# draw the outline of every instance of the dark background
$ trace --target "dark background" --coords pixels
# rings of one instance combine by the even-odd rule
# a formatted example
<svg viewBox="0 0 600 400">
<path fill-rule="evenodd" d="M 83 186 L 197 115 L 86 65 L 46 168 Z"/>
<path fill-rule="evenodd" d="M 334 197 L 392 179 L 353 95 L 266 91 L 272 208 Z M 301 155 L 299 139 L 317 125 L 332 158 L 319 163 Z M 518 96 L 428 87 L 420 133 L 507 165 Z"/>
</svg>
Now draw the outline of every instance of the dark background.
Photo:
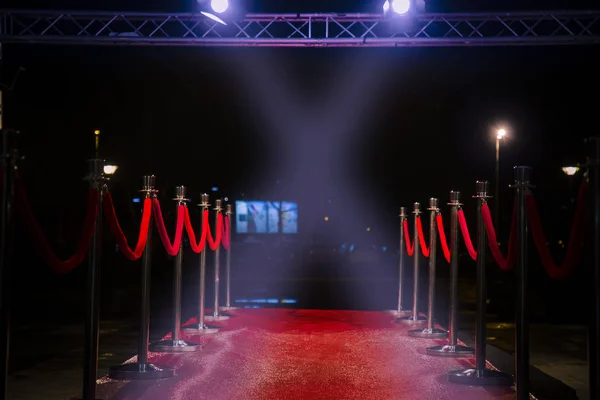
<svg viewBox="0 0 600 400">
<path fill-rule="evenodd" d="M 142 174 L 156 174 L 165 216 L 170 224 L 173 185 L 188 184 L 192 198 L 215 185 L 231 199 L 269 196 L 277 190 L 293 200 L 298 192 L 310 193 L 312 204 L 300 203 L 300 209 L 323 210 L 334 216 L 330 225 L 302 231 L 298 236 L 326 237 L 327 247 L 349 239 L 365 244 L 362 229 L 341 234 L 353 219 L 368 220 L 377 234 L 374 244 L 391 248 L 380 262 L 353 267 L 346 259 L 326 257 L 324 261 L 306 256 L 310 250 L 298 242 L 284 247 L 268 241 L 264 248 L 240 243 L 244 238 L 235 238 L 238 248 L 234 260 L 238 294 L 249 295 L 296 296 L 304 307 L 379 308 L 395 306 L 398 206 L 439 196 L 444 213 L 449 189 L 463 191 L 467 216 L 474 236 L 475 204 L 471 198 L 476 180 L 494 180 L 494 127 L 503 123 L 509 127 L 511 137 L 501 147 L 501 231 L 506 233 L 512 205 L 512 165 L 533 166 L 535 191 L 550 244 L 559 262 L 565 251 L 555 244 L 567 235 L 573 209 L 570 200 L 581 176 L 571 186 L 560 167 L 585 160 L 584 138 L 597 134 L 598 57 L 596 47 L 462 48 L 442 49 L 244 49 L 73 47 L 33 45 L 3 45 L 2 81 L 9 82 L 19 65 L 28 70 L 5 100 L 6 126 L 20 129 L 19 152 L 27 157 L 19 165 L 34 210 L 58 255 L 70 256 L 80 232 L 86 198 L 86 159 L 93 157 L 93 130 L 102 130 L 101 154 L 121 167 L 110 184 L 121 223 L 132 241 L 136 236 L 140 213 L 130 202 L 140 187 Z M 359 136 L 344 182 L 350 181 L 359 192 L 345 192 L 337 174 L 315 186 L 298 183 L 278 170 L 263 127 L 254 116 L 262 101 L 236 79 L 245 57 L 267 59 L 271 68 L 284 70 L 294 88 L 302 88 L 306 98 L 318 99 L 324 86 L 347 63 L 359 63 L 361 58 L 376 58 L 386 65 L 386 80 L 381 91 L 368 101 L 375 102 L 369 125 Z M 66 276 L 54 276 L 42 266 L 16 222 L 13 283 L 14 317 L 17 321 L 46 316 L 58 320 L 83 318 L 84 267 Z M 574 277 L 563 283 L 550 282 L 531 247 L 534 319 L 584 322 L 585 269 L 580 268 Z M 134 318 L 138 305 L 139 263 L 132 265 L 116 252 L 112 239 L 105 234 L 103 258 L 103 313 Z M 157 316 L 169 314 L 171 261 L 155 241 L 153 302 Z M 513 273 L 501 274 L 490 262 L 493 303 L 508 319 L 512 318 Z M 304 1 L 292 10 L 289 2 L 272 2 L 250 5 L 251 12 L 353 10 L 352 5 Z M 100 9 L 191 11 L 190 3 L 86 2 L 86 8 Z M 186 254 L 186 308 L 193 314 L 196 260 Z M 541 9 L 542 2 L 478 2 L 483 10 Z M 6 4 L 11 7 L 80 9 L 80 2 L 19 1 Z M 386 282 L 380 296 L 368 295 L 379 287 L 374 282 L 339 286 L 340 277 L 379 277 Z M 554 2 L 543 2 L 543 8 L 582 8 L 596 6 L 595 2 Z M 469 11 L 465 1 L 435 5 L 434 10 Z M 470 279 L 474 276 L 473 263 L 465 258 L 461 274 Z M 357 193 L 362 197 L 357 207 L 343 207 Z M 321 284 L 299 283 L 301 278 L 321 278 Z M 276 189 L 277 180 L 287 182 L 284 189 Z M 311 244 L 313 251 L 323 244 L 317 241 Z M 556 312 L 574 307 L 576 312 Z M 353 9 L 369 9 L 364 3 Z"/>
</svg>

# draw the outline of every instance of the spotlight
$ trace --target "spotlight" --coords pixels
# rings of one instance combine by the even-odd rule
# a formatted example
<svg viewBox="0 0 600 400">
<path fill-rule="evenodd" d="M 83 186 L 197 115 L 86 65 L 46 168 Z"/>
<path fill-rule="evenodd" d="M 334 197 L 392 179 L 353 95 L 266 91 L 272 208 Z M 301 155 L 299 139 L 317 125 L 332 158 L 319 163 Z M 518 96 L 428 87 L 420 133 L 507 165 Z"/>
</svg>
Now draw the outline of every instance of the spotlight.
<svg viewBox="0 0 600 400">
<path fill-rule="evenodd" d="M 411 8 L 411 0 L 386 0 L 383 6 L 383 10 L 385 14 L 389 13 L 391 11 L 396 14 L 403 15 L 409 12 Z"/>
<path fill-rule="evenodd" d="M 211 0 L 211 7 L 214 12 L 220 14 L 226 12 L 229 7 L 229 1 L 227 0 Z"/>
<path fill-rule="evenodd" d="M 383 12 L 384 16 L 388 17 L 399 16 L 404 16 L 408 14 L 415 15 L 413 14 L 424 12 L 425 10 L 425 0 L 386 0 L 383 5 Z"/>
<path fill-rule="evenodd" d="M 229 7 L 229 0 L 197 0 L 200 7 L 200 13 L 206 17 L 218 23 L 224 25 L 228 24 L 220 17 L 215 14 L 222 14 L 228 11 Z"/>
</svg>

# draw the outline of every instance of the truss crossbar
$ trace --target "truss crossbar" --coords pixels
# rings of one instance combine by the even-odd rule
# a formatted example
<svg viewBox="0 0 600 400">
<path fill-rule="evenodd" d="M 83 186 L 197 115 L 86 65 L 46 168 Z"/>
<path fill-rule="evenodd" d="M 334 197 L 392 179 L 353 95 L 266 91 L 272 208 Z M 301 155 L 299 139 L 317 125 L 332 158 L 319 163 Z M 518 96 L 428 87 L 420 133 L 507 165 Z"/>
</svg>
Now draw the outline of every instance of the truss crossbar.
<svg viewBox="0 0 600 400">
<path fill-rule="evenodd" d="M 493 46 L 579 44 L 600 44 L 600 11 L 506 13 L 424 14 L 416 18 L 385 19 L 381 14 L 250 14 L 236 21 L 229 21 L 226 27 L 199 14 L 165 13 L 138 13 L 31 11 L 0 10 L 0 42 L 17 43 L 128 45 L 218 46 L 356 47 Z"/>
</svg>

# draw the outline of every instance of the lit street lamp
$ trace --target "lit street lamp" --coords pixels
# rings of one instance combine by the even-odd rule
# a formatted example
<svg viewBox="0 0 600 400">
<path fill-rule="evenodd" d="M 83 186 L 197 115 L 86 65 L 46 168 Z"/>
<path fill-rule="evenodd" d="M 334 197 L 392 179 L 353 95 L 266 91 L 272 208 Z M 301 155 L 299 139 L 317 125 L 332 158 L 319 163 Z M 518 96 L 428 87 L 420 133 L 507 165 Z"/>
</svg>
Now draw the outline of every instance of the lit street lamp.
<svg viewBox="0 0 600 400">
<path fill-rule="evenodd" d="M 565 166 L 567 167 L 563 167 L 562 170 L 566 175 L 571 176 L 575 175 L 579 170 L 579 167 L 575 166 Z"/>
<path fill-rule="evenodd" d="M 495 221 L 498 227 L 500 226 L 499 221 L 499 186 L 500 164 L 500 143 L 502 139 L 506 136 L 506 130 L 503 128 L 501 128 L 496 131 L 496 160 L 495 183 L 495 200 L 494 204 L 495 206 L 494 210 L 494 214 Z"/>
<path fill-rule="evenodd" d="M 118 168 L 118 166 L 116 165 L 104 165 L 103 170 L 104 174 L 109 175 L 114 175 Z"/>
<path fill-rule="evenodd" d="M 569 196 L 571 203 L 572 203 L 576 202 L 573 196 L 573 176 L 578 172 L 580 168 L 577 166 L 567 166 L 562 168 L 562 170 L 567 176 L 569 180 Z"/>
</svg>

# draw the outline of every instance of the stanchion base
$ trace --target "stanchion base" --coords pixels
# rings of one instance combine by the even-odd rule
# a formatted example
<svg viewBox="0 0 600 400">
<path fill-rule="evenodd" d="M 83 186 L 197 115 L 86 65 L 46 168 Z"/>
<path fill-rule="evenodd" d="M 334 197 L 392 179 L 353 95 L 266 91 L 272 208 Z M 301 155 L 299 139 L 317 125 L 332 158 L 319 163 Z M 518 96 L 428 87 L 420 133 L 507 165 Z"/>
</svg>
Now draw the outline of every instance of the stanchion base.
<svg viewBox="0 0 600 400">
<path fill-rule="evenodd" d="M 466 346 L 458 345 L 441 345 L 432 347 L 426 349 L 426 352 L 428 355 L 442 357 L 472 357 L 475 353 L 475 349 Z"/>
<path fill-rule="evenodd" d="M 449 372 L 447 376 L 448 381 L 453 383 L 477 386 L 504 386 L 509 387 L 514 384 L 514 380 L 512 376 L 503 372 L 494 370 L 486 369 L 481 370 L 473 369 L 467 369 L 465 370 L 457 370 Z"/>
<path fill-rule="evenodd" d="M 169 378 L 175 376 L 175 368 L 167 366 L 151 363 L 129 363 L 109 368 L 109 379 L 120 380 L 153 380 Z"/>
<path fill-rule="evenodd" d="M 187 325 L 182 327 L 182 329 L 189 333 L 194 334 L 211 334 L 216 333 L 219 331 L 219 327 L 213 325 L 201 324 L 203 325 L 198 324 L 195 324 L 191 325 Z"/>
<path fill-rule="evenodd" d="M 188 342 L 184 340 L 164 340 L 157 342 L 150 345 L 152 351 L 159 352 L 171 352 L 175 353 L 190 352 L 194 352 L 202 349 L 200 344 Z"/>
<path fill-rule="evenodd" d="M 219 314 L 218 316 L 210 315 L 205 316 L 205 320 L 208 321 L 224 321 L 230 319 L 232 316 L 228 314 Z"/>
<path fill-rule="evenodd" d="M 384 310 L 383 312 L 387 314 L 390 314 L 398 317 L 402 317 L 412 315 L 412 310 L 400 310 L 394 309 L 396 310 Z"/>
<path fill-rule="evenodd" d="M 440 329 L 435 328 L 431 329 L 426 328 L 424 329 L 417 329 L 408 331 L 408 335 L 412 337 L 432 339 L 443 339 L 448 337 L 448 332 Z"/>
<path fill-rule="evenodd" d="M 412 325 L 425 325 L 427 322 L 427 318 L 423 316 L 416 316 L 416 317 L 411 315 L 411 316 L 402 317 L 395 320 L 395 323 L 401 324 Z"/>
</svg>

